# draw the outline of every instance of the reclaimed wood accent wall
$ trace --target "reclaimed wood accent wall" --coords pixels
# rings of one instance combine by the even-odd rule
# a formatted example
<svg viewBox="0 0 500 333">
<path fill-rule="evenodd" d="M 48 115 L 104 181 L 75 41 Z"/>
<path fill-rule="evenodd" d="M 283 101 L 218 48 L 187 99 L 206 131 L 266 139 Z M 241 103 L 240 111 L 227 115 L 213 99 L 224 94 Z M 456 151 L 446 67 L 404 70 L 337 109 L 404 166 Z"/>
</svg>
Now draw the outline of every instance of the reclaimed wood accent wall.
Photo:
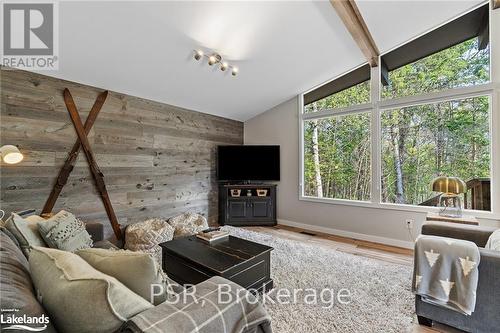
<svg viewBox="0 0 500 333">
<path fill-rule="evenodd" d="M 151 217 L 169 217 L 181 212 L 190 211 L 204 214 L 212 225 L 217 223 L 217 187 L 215 175 L 216 146 L 222 144 L 243 144 L 243 123 L 111 91 L 88 137 L 99 166 L 103 173 L 112 203 L 119 221 L 122 226 Z M 96 97 L 102 90 L 97 88 L 28 72 L 1 68 L 1 86 L 0 143 L 17 145 L 26 158 L 17 165 L 1 164 L 0 172 L 1 194 L 0 208 L 7 212 L 31 209 L 41 210 L 51 190 L 58 173 L 77 137 L 63 100 L 63 89 L 69 87 L 83 121 L 88 114 Z M 54 208 L 54 212 L 64 209 L 71 211 L 85 221 L 103 221 L 107 236 L 112 236 L 112 230 L 101 201 L 96 190 L 84 155 L 81 151 L 76 165 Z"/>
</svg>

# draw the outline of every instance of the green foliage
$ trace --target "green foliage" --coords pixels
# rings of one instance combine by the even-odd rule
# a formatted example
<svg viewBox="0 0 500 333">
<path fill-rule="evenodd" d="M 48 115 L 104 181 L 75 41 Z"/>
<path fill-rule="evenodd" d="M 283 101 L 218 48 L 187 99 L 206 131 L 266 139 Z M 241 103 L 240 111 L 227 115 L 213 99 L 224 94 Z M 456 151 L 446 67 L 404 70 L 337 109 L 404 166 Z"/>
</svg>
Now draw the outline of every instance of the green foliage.
<svg viewBox="0 0 500 333">
<path fill-rule="evenodd" d="M 385 111 L 381 115 L 382 201 L 412 204 L 419 204 L 436 194 L 430 191 L 431 180 L 438 175 L 458 176 L 466 181 L 474 178 L 490 176 L 489 97 L 477 97 L 464 100 L 417 106 Z M 333 117 L 316 121 L 306 121 L 304 132 L 304 163 L 305 195 L 316 196 L 315 171 L 312 142 L 313 129 L 317 125 L 321 180 L 325 197 L 358 200 L 369 200 L 371 179 L 370 128 L 370 113 L 361 113 L 352 115 Z M 395 70 L 389 73 L 390 85 L 382 89 L 382 99 L 415 95 L 489 82 L 489 50 L 477 50 L 477 38 L 460 44 Z M 369 81 L 345 90 L 304 107 L 306 112 L 346 107 L 370 101 Z"/>
<path fill-rule="evenodd" d="M 386 111 L 382 113 L 382 202 L 397 202 L 396 183 L 398 183 L 395 150 L 398 150 L 402 176 L 401 180 L 403 187 L 403 202 L 409 204 L 419 204 L 435 195 L 430 188 L 432 179 L 440 175 L 456 176 L 466 180 L 482 177 L 489 177 L 490 152 L 489 117 L 489 103 L 487 97 L 478 97 L 465 100 L 418 106 Z"/>
<path fill-rule="evenodd" d="M 389 74 L 389 85 L 382 88 L 382 98 L 386 99 L 413 95 L 439 91 L 452 88 L 470 86 L 490 81 L 489 80 L 489 49 L 478 50 L 478 39 L 474 38 L 412 63 L 392 71 Z"/>
<path fill-rule="evenodd" d="M 326 109 L 341 108 L 370 102 L 370 83 L 368 80 L 357 85 L 339 92 L 335 94 L 328 96 L 314 103 L 310 103 L 304 107 L 304 112 L 308 113 L 322 110 Z"/>
<path fill-rule="evenodd" d="M 317 125 L 319 146 L 320 166 L 324 197 L 357 200 L 370 200 L 370 178 L 371 166 L 370 155 L 370 113 L 362 113 L 352 115 L 329 118 L 316 121 L 305 121 L 305 146 L 304 163 L 305 195 L 316 196 L 315 172 L 313 159 L 312 138 L 313 128 Z"/>
</svg>

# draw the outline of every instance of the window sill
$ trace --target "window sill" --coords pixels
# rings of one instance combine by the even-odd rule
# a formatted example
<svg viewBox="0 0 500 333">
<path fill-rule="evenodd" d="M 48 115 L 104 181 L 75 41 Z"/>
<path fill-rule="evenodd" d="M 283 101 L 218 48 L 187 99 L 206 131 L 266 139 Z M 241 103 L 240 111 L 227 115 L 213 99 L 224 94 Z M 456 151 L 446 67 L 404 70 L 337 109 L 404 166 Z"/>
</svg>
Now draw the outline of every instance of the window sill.
<svg viewBox="0 0 500 333">
<path fill-rule="evenodd" d="M 401 211 L 419 213 L 440 212 L 438 207 L 408 205 L 403 204 L 383 203 L 378 203 L 367 201 L 359 201 L 340 199 L 324 198 L 320 198 L 305 196 L 299 196 L 299 200 L 303 201 L 327 204 L 336 205 L 352 206 L 375 209 L 380 209 Z M 500 220 L 500 216 L 491 212 L 470 210 L 464 210 L 464 214 L 476 217 L 477 218 L 491 220 Z"/>
</svg>

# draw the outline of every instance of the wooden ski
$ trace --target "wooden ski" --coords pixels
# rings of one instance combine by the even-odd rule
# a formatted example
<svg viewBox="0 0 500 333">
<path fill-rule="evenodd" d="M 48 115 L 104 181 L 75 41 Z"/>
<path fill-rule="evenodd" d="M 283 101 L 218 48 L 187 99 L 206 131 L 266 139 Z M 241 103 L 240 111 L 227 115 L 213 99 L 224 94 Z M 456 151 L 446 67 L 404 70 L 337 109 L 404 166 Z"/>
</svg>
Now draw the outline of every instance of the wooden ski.
<svg viewBox="0 0 500 333">
<path fill-rule="evenodd" d="M 84 152 L 97 188 L 112 226 L 115 235 L 118 240 L 122 238 L 120 227 L 112 206 L 104 181 L 104 176 L 100 170 L 96 162 L 91 148 L 85 132 L 85 129 L 82 123 L 73 99 L 69 90 L 65 88 L 64 93 L 64 100 L 81 144 L 81 146 Z"/>
<path fill-rule="evenodd" d="M 42 210 L 42 216 L 50 214 L 54 206 L 74 167 L 81 147 L 81 140 L 77 137 L 74 145 L 65 162 L 58 175 L 57 179 L 47 200 Z M 108 91 L 103 91 L 97 98 L 85 122 L 85 135 L 88 135 L 108 95 Z"/>
</svg>

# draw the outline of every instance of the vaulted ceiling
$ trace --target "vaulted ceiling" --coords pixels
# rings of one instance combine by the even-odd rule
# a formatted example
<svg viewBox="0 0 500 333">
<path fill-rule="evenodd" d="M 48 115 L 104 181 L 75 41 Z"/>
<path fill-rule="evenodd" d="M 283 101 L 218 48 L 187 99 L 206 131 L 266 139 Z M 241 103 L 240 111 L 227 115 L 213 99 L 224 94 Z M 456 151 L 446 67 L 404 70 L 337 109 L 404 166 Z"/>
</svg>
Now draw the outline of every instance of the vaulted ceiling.
<svg viewBox="0 0 500 333">
<path fill-rule="evenodd" d="M 60 63 L 58 72 L 42 72 L 44 74 L 229 118 L 240 120 L 246 120 L 306 90 L 365 62 L 362 54 L 328 1 L 221 2 L 161 2 L 157 1 L 149 2 L 114 1 L 110 2 L 68 2 L 60 2 L 59 13 L 60 23 Z M 387 1 L 359 0 L 357 4 L 378 47 L 382 53 L 440 24 L 477 5 L 480 1 Z M 216 50 L 241 70 L 236 78 L 192 59 L 193 50 L 199 47 Z"/>
</svg>

